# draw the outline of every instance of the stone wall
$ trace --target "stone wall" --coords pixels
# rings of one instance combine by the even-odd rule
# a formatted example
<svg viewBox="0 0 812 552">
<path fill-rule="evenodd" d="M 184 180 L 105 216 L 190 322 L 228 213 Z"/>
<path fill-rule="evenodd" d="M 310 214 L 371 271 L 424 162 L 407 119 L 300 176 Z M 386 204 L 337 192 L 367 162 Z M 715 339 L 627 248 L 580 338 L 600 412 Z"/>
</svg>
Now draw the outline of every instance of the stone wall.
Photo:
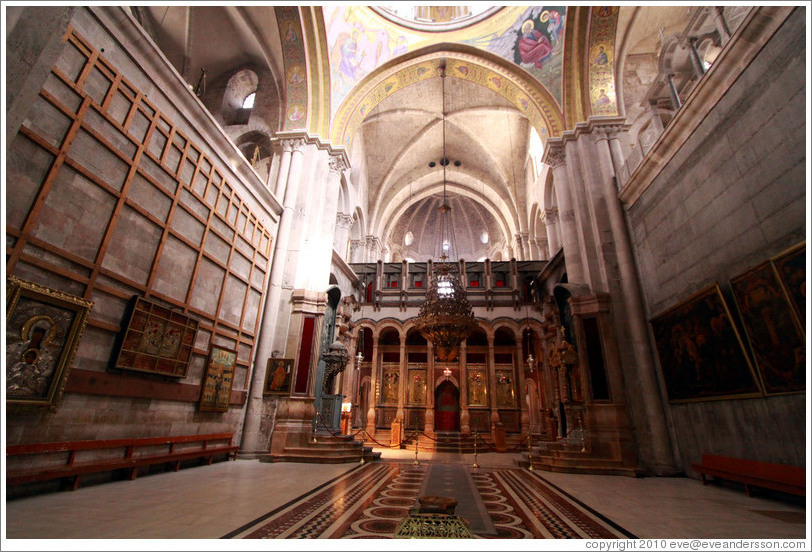
<svg viewBox="0 0 812 552">
<path fill-rule="evenodd" d="M 78 348 L 62 401 L 55 408 L 8 412 L 7 439 L 8 444 L 63 440 L 137 437 L 233 431 L 238 444 L 260 313 L 268 278 L 274 230 L 280 210 L 278 203 L 195 97 L 125 10 L 118 8 L 82 8 L 75 11 L 52 61 L 53 67 L 7 150 L 7 272 L 20 278 L 95 302 Z M 134 295 L 144 297 L 200 322 L 187 374 L 176 377 L 110 367 L 117 351 L 116 339 L 125 330 L 127 306 Z M 237 351 L 237 362 L 227 412 L 203 412 L 199 405 L 209 350 L 212 343 Z"/>
<path fill-rule="evenodd" d="M 730 286 L 730 280 L 805 239 L 806 212 L 805 179 L 805 34 L 804 11 L 797 7 L 701 122 L 672 156 L 635 203 L 627 206 L 632 240 L 638 262 L 649 317 L 653 317 L 685 300 L 698 291 L 718 282 L 734 320 L 741 327 Z M 666 405 L 679 463 L 685 471 L 706 452 L 798 465 L 804 465 L 805 394 L 790 394 Z M 744 40 L 753 40 L 752 29 Z"/>
</svg>

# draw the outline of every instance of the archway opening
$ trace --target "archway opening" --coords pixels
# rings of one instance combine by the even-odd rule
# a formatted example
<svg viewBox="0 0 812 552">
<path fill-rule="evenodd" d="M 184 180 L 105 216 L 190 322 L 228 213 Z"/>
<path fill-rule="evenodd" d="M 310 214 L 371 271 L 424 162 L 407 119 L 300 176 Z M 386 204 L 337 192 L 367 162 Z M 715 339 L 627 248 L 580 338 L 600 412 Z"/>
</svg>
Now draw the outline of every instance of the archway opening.
<svg viewBox="0 0 812 552">
<path fill-rule="evenodd" d="M 460 392 L 457 386 L 448 379 L 439 385 L 435 390 L 435 429 L 438 431 L 460 431 Z"/>
</svg>

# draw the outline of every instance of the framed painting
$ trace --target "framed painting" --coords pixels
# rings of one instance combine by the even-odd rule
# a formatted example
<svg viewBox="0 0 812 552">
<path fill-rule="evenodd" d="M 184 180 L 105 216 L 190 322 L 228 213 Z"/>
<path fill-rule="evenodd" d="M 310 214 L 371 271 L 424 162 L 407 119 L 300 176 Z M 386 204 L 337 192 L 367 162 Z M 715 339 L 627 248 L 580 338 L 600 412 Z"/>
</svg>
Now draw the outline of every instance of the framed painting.
<svg viewBox="0 0 812 552">
<path fill-rule="evenodd" d="M 779 271 L 775 269 L 772 262 L 768 261 L 731 280 L 730 284 L 738 307 L 755 361 L 756 367 L 766 394 L 779 394 L 805 391 L 806 372 L 805 367 L 805 337 L 793 312 L 793 307 L 782 289 L 779 279 Z"/>
<path fill-rule="evenodd" d="M 484 368 L 473 368 L 469 365 L 467 374 L 468 406 L 487 406 L 487 386 L 486 382 L 487 378 L 486 372 Z"/>
<path fill-rule="evenodd" d="M 516 407 L 515 401 L 514 380 L 512 368 L 506 369 L 500 369 L 497 365 L 496 370 L 496 399 L 497 407 L 504 408 Z"/>
<path fill-rule="evenodd" d="M 117 353 L 114 359 L 113 368 L 124 370 L 150 373 L 179 378 L 186 377 L 198 327 L 198 321 L 178 311 L 138 296 L 134 296 L 129 307 L 124 331 L 116 347 Z"/>
<path fill-rule="evenodd" d="M 806 301 L 806 261 L 805 242 L 801 242 L 772 259 L 782 286 L 792 306 L 793 311 L 797 318 L 802 331 L 806 333 L 805 323 Z"/>
<path fill-rule="evenodd" d="M 235 350 L 212 344 L 210 350 L 203 382 L 199 410 L 205 412 L 224 412 L 228 411 L 237 355 Z"/>
<path fill-rule="evenodd" d="M 399 365 L 393 364 L 389 365 L 385 364 L 382 366 L 381 397 L 381 404 L 398 404 L 399 380 Z"/>
<path fill-rule="evenodd" d="M 409 405 L 426 405 L 427 376 L 425 368 L 410 368 L 408 372 L 409 376 L 408 401 Z"/>
<path fill-rule="evenodd" d="M 739 334 L 733 323 L 719 286 L 715 284 L 702 290 L 678 305 L 652 318 L 651 325 L 669 400 L 674 403 L 738 397 L 761 396 L 761 390 Z"/>
<path fill-rule="evenodd" d="M 263 389 L 263 394 L 289 394 L 291 389 L 291 385 L 294 362 L 294 359 L 274 358 L 269 358 L 267 362 L 265 381 Z"/>
<path fill-rule="evenodd" d="M 54 409 L 61 398 L 70 370 L 76 349 L 81 339 L 93 302 L 10 276 L 7 279 L 6 351 L 6 404 L 13 409 L 38 408 L 42 407 Z"/>
</svg>

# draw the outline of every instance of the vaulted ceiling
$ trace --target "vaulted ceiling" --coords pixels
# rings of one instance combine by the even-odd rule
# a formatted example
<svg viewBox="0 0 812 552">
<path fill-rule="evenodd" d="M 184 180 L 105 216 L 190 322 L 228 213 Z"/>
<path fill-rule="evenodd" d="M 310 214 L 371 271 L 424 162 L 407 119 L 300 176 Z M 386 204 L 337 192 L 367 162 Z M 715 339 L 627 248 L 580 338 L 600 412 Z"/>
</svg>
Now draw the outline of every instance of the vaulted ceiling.
<svg viewBox="0 0 812 552">
<path fill-rule="evenodd" d="M 510 246 L 517 234 L 527 233 L 536 221 L 529 221 L 532 204 L 540 202 L 539 167 L 529 156 L 533 127 L 516 105 L 486 86 L 451 75 L 444 78 L 427 78 L 402 87 L 369 110 L 358 127 L 349 151 L 355 193 L 352 199 L 363 212 L 366 226 L 361 233 L 378 237 L 394 259 L 406 257 L 421 260 L 430 255 L 437 241 L 435 234 L 437 210 L 445 191 L 450 200 L 459 257 L 474 260 L 484 256 L 513 255 Z M 204 67 L 212 84 L 235 69 L 248 65 L 266 68 L 273 78 L 279 115 L 267 127 L 279 130 L 285 107 L 286 84 L 282 42 L 273 6 L 151 6 L 131 8 L 181 76 L 193 85 Z M 620 7 L 616 37 L 616 71 L 623 71 L 624 55 L 657 55 L 662 35 L 679 29 L 689 17 L 688 6 Z M 330 22 L 321 21 L 322 35 L 307 39 L 328 48 L 325 26 Z M 440 162 L 444 150 L 451 162 L 444 170 Z M 404 240 L 409 231 L 414 239 L 408 247 Z M 480 239 L 484 231 L 489 236 L 487 245 Z M 518 74 L 530 74 L 517 65 Z M 309 79 L 318 78 L 310 67 Z M 493 20 L 500 21 L 498 10 Z"/>
</svg>

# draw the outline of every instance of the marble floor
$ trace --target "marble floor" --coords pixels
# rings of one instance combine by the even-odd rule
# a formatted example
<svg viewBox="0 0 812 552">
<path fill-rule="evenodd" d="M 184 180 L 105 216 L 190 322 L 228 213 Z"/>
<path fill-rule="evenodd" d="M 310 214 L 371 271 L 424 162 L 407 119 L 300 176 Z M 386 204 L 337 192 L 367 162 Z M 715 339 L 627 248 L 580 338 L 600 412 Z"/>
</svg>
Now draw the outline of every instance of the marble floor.
<svg viewBox="0 0 812 552">
<path fill-rule="evenodd" d="M 5 500 L 2 550 L 89 549 L 112 549 L 97 539 L 116 539 L 113 549 L 154 549 L 154 542 L 142 539 L 173 539 L 170 546 L 175 549 L 205 550 L 210 549 L 269 549 L 260 542 L 233 538 L 244 528 L 268 518 L 274 512 L 340 481 L 342 477 L 360 467 L 356 464 L 330 464 L 260 463 L 254 460 L 237 460 L 140 477 L 134 481 L 119 481 L 84 487 L 76 490 Z M 684 478 L 639 478 L 536 472 L 526 477 L 540 477 L 543 483 L 608 523 L 639 539 L 806 539 L 806 550 L 809 544 L 809 509 L 803 500 L 784 500 L 766 495 L 747 497 L 741 489 L 731 486 L 703 485 L 695 480 Z M 513 477 L 526 478 L 516 465 L 519 454 L 483 453 L 475 458 L 480 469 L 512 469 Z M 420 465 L 458 463 L 470 468 L 474 461 L 473 454 L 421 453 L 416 457 Z M 413 465 L 415 458 L 413 451 L 383 449 L 382 461 Z M 380 549 L 380 542 L 355 540 L 346 549 Z M 557 549 L 553 541 L 534 540 L 531 549 Z M 386 549 L 410 548 L 406 541 L 388 541 Z M 331 541 L 331 549 L 345 549 L 338 541 Z M 286 541 L 285 549 L 294 548 L 294 541 Z M 214 547 L 209 539 L 223 539 Z M 518 548 L 512 540 L 506 548 Z M 510 502 L 524 504 L 515 496 Z M 494 550 L 492 539 L 489 547 L 480 549 Z"/>
</svg>

